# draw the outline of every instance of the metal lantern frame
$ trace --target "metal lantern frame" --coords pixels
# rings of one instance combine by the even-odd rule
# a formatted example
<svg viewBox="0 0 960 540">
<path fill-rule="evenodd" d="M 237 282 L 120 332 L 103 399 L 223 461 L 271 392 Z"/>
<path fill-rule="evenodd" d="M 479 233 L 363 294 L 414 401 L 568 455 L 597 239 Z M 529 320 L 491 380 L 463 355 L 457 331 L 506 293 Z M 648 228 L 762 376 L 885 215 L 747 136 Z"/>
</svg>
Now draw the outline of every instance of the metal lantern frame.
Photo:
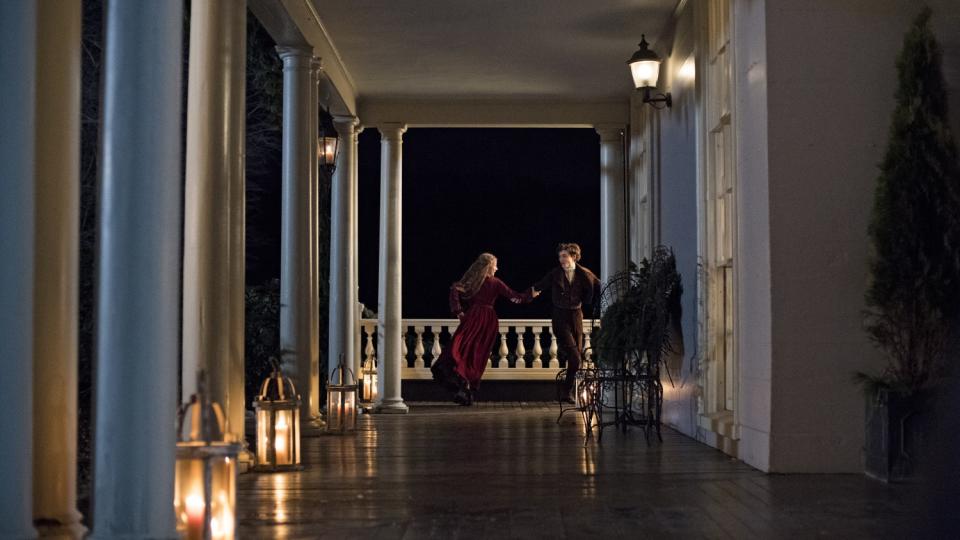
<svg viewBox="0 0 960 540">
<path fill-rule="evenodd" d="M 283 376 L 278 366 L 274 362 L 274 368 L 270 376 L 262 383 L 260 393 L 253 402 L 256 418 L 256 471 L 269 472 L 301 469 L 301 442 L 300 411 L 302 402 L 291 379 Z"/>
<path fill-rule="evenodd" d="M 241 444 L 230 440 L 224 433 L 225 418 L 219 404 L 211 402 L 202 387 L 180 411 L 176 452 L 174 507 L 178 530 L 183 538 L 191 540 L 228 540 L 235 538 L 236 524 L 236 485 L 238 455 L 241 449 Z"/>
<path fill-rule="evenodd" d="M 357 402 L 358 392 L 356 380 L 353 373 L 344 363 L 344 358 L 341 353 L 338 365 L 331 374 L 327 389 L 327 409 L 326 430 L 330 433 L 343 433 L 355 431 L 357 422 Z"/>
</svg>

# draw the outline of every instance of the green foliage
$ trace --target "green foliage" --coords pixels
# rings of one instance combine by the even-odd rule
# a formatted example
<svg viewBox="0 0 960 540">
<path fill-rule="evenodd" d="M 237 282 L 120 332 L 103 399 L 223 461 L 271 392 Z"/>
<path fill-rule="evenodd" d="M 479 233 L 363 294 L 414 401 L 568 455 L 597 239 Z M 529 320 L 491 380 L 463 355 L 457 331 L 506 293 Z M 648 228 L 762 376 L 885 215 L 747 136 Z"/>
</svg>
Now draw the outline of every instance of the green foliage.
<svg viewBox="0 0 960 540">
<path fill-rule="evenodd" d="M 941 50 L 929 27 L 931 12 L 928 8 L 922 11 L 905 37 L 902 51 L 897 61 L 898 85 L 887 147 L 876 186 L 869 233 L 873 250 L 870 264 L 871 282 L 866 295 L 866 325 L 869 336 L 888 356 L 888 365 L 879 376 L 860 375 L 859 379 L 867 389 L 882 386 L 901 389 L 909 393 L 920 391 L 935 383 L 942 370 L 951 321 L 957 317 L 960 304 L 960 175 L 955 144 L 949 128 L 946 91 L 941 68 Z"/>
<path fill-rule="evenodd" d="M 642 260 L 639 267 L 632 263 L 626 271 L 612 277 L 607 284 L 601 299 L 604 308 L 600 326 L 593 341 L 597 361 L 606 367 L 620 367 L 623 361 L 641 362 L 645 360 L 653 364 L 659 362 L 663 354 L 675 350 L 670 335 L 680 336 L 681 305 L 682 287 L 681 276 L 677 273 L 674 253 L 668 248 L 660 246 L 655 249 L 651 258 Z"/>
<path fill-rule="evenodd" d="M 271 372 L 273 365 L 271 360 L 281 358 L 280 337 L 280 287 L 279 280 L 272 280 L 264 284 L 246 287 L 245 300 L 245 391 L 249 403 L 259 392 L 259 387 L 262 382 Z"/>
</svg>

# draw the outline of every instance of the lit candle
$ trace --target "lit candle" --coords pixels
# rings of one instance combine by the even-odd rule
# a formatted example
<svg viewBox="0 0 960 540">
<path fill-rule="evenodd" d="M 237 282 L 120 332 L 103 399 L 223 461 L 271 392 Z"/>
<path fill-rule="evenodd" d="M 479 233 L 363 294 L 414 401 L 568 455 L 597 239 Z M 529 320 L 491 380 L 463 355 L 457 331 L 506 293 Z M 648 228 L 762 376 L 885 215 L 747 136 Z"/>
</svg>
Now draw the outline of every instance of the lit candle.
<svg viewBox="0 0 960 540">
<path fill-rule="evenodd" d="M 221 491 L 217 498 L 218 503 L 211 519 L 211 536 L 212 540 L 228 540 L 233 538 L 234 522 L 234 518 L 226 492 Z"/>
<path fill-rule="evenodd" d="M 201 493 L 194 492 L 187 496 L 185 502 L 185 508 L 187 519 L 187 538 L 192 540 L 195 539 L 202 539 L 204 535 L 205 503 Z"/>
<path fill-rule="evenodd" d="M 276 428 L 274 445 L 276 454 L 276 462 L 279 464 L 288 464 L 290 461 L 288 442 L 289 434 L 289 427 L 285 414 L 280 414 Z"/>
</svg>

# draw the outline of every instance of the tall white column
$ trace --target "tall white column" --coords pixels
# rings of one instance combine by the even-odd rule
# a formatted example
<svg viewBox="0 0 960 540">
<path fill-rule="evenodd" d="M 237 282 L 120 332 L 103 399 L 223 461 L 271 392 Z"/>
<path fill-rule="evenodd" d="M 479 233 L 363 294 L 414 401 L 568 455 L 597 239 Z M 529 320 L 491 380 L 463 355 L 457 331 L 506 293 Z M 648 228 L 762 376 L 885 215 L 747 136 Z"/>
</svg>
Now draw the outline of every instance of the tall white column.
<svg viewBox="0 0 960 540">
<path fill-rule="evenodd" d="M 378 373 L 380 401 L 376 410 L 386 413 L 405 413 L 408 409 L 401 396 L 401 370 L 405 361 L 402 355 L 403 328 L 402 323 L 402 275 L 401 271 L 402 253 L 402 136 L 407 127 L 399 122 L 378 125 L 381 136 L 381 187 L 378 330 L 379 336 L 379 355 Z"/>
<path fill-rule="evenodd" d="M 36 534 L 33 525 L 32 504 L 33 340 L 34 241 L 34 138 L 26 135 L 34 132 L 37 7 L 33 0 L 7 0 L 0 3 L 0 111 L 0 201 L 0 302 L 0 390 L 6 409 L 0 416 L 0 432 L 4 435 L 0 448 L 0 506 L 3 516 L 0 520 L 0 539 L 34 538 Z"/>
<path fill-rule="evenodd" d="M 177 1 L 138 2 L 110 1 L 105 4 L 105 40 L 101 138 L 102 142 L 97 300 L 94 495 L 93 538 L 177 538 L 173 506 L 179 327 L 181 236 L 182 217 L 181 142 L 182 3 Z"/>
<path fill-rule="evenodd" d="M 354 180 L 354 145 L 356 116 L 336 116 L 334 120 L 334 126 L 338 134 L 340 145 L 336 166 L 332 179 L 331 192 L 330 260 L 328 378 L 336 368 L 342 353 L 346 366 L 352 369 L 355 343 L 353 332 L 353 320 L 356 309 L 354 305 L 353 270 L 355 256 L 352 239 L 354 217 L 352 210 L 356 187 Z"/>
<path fill-rule="evenodd" d="M 36 165 L 34 311 L 34 421 L 33 515 L 41 535 L 80 539 L 86 531 L 76 506 L 78 288 L 80 159 L 81 7 L 80 1 L 41 0 L 38 5 L 37 67 L 36 74 Z"/>
<path fill-rule="evenodd" d="M 625 198 L 624 189 L 625 185 L 624 148 L 623 137 L 624 125 L 599 125 L 595 128 L 600 137 L 601 183 L 601 279 L 605 282 L 614 274 L 626 269 Z"/>
<path fill-rule="evenodd" d="M 311 387 L 311 338 L 309 297 L 310 293 L 310 154 L 316 152 L 315 137 L 311 137 L 309 120 L 312 49 L 304 47 L 277 47 L 284 66 L 283 114 L 282 184 L 281 295 L 281 348 L 286 351 L 283 368 L 287 375 L 293 377 L 302 398 L 308 401 L 313 394 Z M 311 421 L 312 402 L 301 408 L 301 420 L 306 426 Z"/>
<path fill-rule="evenodd" d="M 231 62 L 226 79 L 230 95 L 229 124 L 224 126 L 227 136 L 226 154 L 228 161 L 229 195 L 228 260 L 230 280 L 229 289 L 229 320 L 227 390 L 226 412 L 230 431 L 243 446 L 240 456 L 240 460 L 245 469 L 253 465 L 254 457 L 247 447 L 245 436 L 246 403 L 253 397 L 245 395 L 245 338 L 246 248 L 246 177 L 245 172 L 246 150 L 246 21 L 247 15 L 246 2 L 230 1 L 228 6 L 219 8 L 229 10 L 220 23 L 224 26 L 224 44 L 229 43 L 230 53 L 220 59 Z"/>
<path fill-rule="evenodd" d="M 240 437 L 243 433 L 244 394 L 243 389 L 243 239 L 245 99 L 246 5 L 230 0 L 207 0 L 191 4 L 189 69 L 188 86 L 183 279 L 183 402 L 196 392 L 197 374 L 202 370 L 207 374 L 207 389 L 212 400 L 219 402 L 226 412 L 228 432 Z"/>
<path fill-rule="evenodd" d="M 310 326 L 311 330 L 310 371 L 310 381 L 309 411 L 311 416 L 319 421 L 321 414 L 320 391 L 320 358 L 319 299 L 320 277 L 319 242 L 320 235 L 319 210 L 319 180 L 320 182 L 318 147 L 317 143 L 319 130 L 319 86 L 322 64 L 319 58 L 314 57 L 311 61 L 310 98 L 310 110 L 308 114 L 310 122 L 309 132 L 312 151 L 310 153 L 310 257 Z"/>
<path fill-rule="evenodd" d="M 358 182 L 359 167 L 358 162 L 358 139 L 364 128 L 359 124 L 354 130 L 350 143 L 353 158 L 351 179 L 353 199 L 351 203 L 351 229 L 350 236 L 351 248 L 353 253 L 351 282 L 352 300 L 351 305 L 355 307 L 352 316 L 352 332 L 354 341 L 352 370 L 359 377 L 362 361 L 361 330 L 360 319 L 362 315 L 359 305 L 359 281 L 358 277 L 359 259 L 358 230 L 359 222 L 358 199 L 359 195 Z"/>
</svg>

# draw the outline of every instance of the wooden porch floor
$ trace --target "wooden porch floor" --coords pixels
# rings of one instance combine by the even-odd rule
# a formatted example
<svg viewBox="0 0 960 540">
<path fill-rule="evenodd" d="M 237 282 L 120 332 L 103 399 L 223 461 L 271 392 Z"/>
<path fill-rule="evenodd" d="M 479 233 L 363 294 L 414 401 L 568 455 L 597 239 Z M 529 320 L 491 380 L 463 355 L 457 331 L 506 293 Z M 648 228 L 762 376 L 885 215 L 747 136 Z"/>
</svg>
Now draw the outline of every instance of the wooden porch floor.
<svg viewBox="0 0 960 540">
<path fill-rule="evenodd" d="M 664 443 L 647 446 L 638 429 L 625 435 L 607 431 L 602 444 L 584 447 L 579 420 L 569 415 L 557 426 L 555 408 L 552 404 L 486 403 L 470 409 L 414 403 L 409 415 L 362 415 L 360 432 L 352 436 L 305 438 L 302 446 L 308 466 L 298 473 L 244 474 L 239 479 L 238 512 L 241 538 L 551 538 L 792 538 L 908 538 L 918 524 L 908 502 L 917 496 L 917 486 L 886 486 L 857 475 L 765 475 L 702 444 L 670 430 L 664 431 Z"/>
</svg>

